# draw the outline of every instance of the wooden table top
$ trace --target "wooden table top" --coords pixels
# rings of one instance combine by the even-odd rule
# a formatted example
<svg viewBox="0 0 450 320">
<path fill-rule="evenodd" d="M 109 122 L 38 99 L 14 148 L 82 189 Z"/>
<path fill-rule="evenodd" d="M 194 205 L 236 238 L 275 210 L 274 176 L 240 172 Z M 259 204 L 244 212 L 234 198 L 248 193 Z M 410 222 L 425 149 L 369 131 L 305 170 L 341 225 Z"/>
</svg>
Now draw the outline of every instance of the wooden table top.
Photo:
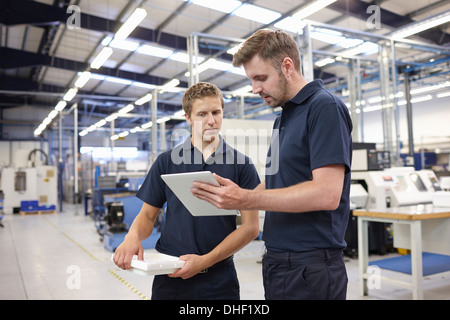
<svg viewBox="0 0 450 320">
<path fill-rule="evenodd" d="M 406 220 L 421 220 L 441 218 L 450 218 L 450 207 L 436 207 L 431 204 L 425 204 L 423 205 L 406 206 L 402 207 L 388 208 L 382 210 L 372 209 L 363 209 L 353 210 L 353 215 L 356 216 L 377 217 L 384 218 Z"/>
</svg>

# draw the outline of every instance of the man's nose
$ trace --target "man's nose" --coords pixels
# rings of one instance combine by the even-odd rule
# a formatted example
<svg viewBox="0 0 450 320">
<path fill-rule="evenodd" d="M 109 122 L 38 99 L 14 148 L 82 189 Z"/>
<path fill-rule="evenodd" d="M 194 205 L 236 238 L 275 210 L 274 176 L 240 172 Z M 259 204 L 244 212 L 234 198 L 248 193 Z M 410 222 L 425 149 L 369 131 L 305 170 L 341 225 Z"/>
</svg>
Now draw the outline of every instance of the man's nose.
<svg viewBox="0 0 450 320">
<path fill-rule="evenodd" d="M 254 84 L 252 84 L 252 92 L 255 94 L 259 94 L 262 90 L 261 86 Z"/>
<path fill-rule="evenodd" d="M 213 124 L 215 123 L 215 119 L 213 115 L 211 114 L 210 113 L 207 117 L 207 123 L 209 124 Z"/>
</svg>

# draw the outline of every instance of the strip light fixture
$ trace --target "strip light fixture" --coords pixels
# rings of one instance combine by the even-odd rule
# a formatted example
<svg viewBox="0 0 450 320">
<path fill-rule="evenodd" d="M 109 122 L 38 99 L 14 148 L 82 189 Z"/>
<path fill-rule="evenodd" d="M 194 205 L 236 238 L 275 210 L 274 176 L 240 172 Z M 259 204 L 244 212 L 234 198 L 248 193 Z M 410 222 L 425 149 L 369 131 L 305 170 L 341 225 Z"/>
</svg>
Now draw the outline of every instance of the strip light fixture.
<svg viewBox="0 0 450 320">
<path fill-rule="evenodd" d="M 93 61 L 91 62 L 90 67 L 93 69 L 99 69 L 109 58 L 112 54 L 113 53 L 113 49 L 109 47 L 104 47 Z"/>
<path fill-rule="evenodd" d="M 317 0 L 319 1 L 315 1 L 304 8 L 301 9 L 291 16 L 296 20 L 301 20 L 317 12 L 333 3 L 337 1 L 338 0 Z"/>
<path fill-rule="evenodd" d="M 285 18 L 273 25 L 277 28 L 283 29 L 295 33 L 300 33 L 306 23 L 302 20 L 315 13 L 335 2 L 336 0 L 317 0 L 306 6 L 295 13 L 291 16 Z"/>
<path fill-rule="evenodd" d="M 141 8 L 137 8 L 119 29 L 112 40 L 110 40 L 102 45 L 106 45 L 93 60 L 90 65 L 90 69 L 98 69 L 109 59 L 113 52 L 113 49 L 108 45 L 113 44 L 120 47 L 121 44 L 125 42 L 128 47 L 129 43 L 125 40 L 131 33 L 142 21 L 146 17 L 147 13 L 145 9 Z M 58 112 L 62 111 L 70 101 L 74 98 L 78 91 L 78 89 L 83 87 L 93 76 L 88 70 L 78 75 L 80 76 L 75 83 L 75 87 L 68 90 L 68 92 L 64 95 L 63 100 L 59 101 L 54 110 Z M 40 135 L 46 127 L 56 115 L 53 110 L 49 115 L 34 132 L 35 137 L 36 136 Z M 86 130 L 81 131 L 79 135 L 83 136 L 106 123 L 106 118 L 104 121 L 100 121 L 90 127 Z M 119 113 L 123 114 L 128 112 L 134 108 L 134 105 L 129 105 L 119 111 Z M 119 79 L 120 83 L 131 84 L 132 81 Z M 112 77 L 107 80 L 117 82 L 119 81 Z"/>
<path fill-rule="evenodd" d="M 433 16 L 427 19 L 417 22 L 412 23 L 396 31 L 391 34 L 391 38 L 394 40 L 399 40 L 435 27 L 441 25 L 450 21 L 450 9 L 444 12 Z"/>
<path fill-rule="evenodd" d="M 141 8 L 137 8 L 133 13 L 120 28 L 116 33 L 114 37 L 114 40 L 125 40 L 131 33 L 143 20 L 146 16 L 147 15 L 147 11 L 145 9 Z"/>
</svg>

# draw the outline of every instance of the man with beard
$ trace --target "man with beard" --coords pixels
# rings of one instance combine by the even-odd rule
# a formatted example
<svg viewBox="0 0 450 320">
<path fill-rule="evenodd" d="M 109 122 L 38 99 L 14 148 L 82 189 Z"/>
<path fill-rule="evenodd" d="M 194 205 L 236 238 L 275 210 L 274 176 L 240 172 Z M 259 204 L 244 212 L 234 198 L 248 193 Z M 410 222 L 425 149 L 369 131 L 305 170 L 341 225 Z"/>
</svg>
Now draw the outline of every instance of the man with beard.
<svg viewBox="0 0 450 320">
<path fill-rule="evenodd" d="M 244 66 L 247 77 L 252 81 L 253 93 L 260 95 L 271 108 L 282 106 L 282 113 L 274 122 L 274 134 L 278 134 L 278 144 L 272 144 L 269 150 L 268 159 L 279 156 L 279 167 L 277 171 L 266 170 L 266 180 L 253 190 L 243 190 L 228 179 L 216 176 L 221 188 L 195 182 L 192 193 L 220 208 L 235 209 L 253 209 L 266 210 L 263 237 L 266 247 L 266 254 L 263 260 L 263 277 L 266 299 L 346 299 L 347 276 L 342 252 L 346 245 L 344 237 L 349 217 L 350 170 L 352 151 L 351 131 L 352 125 L 347 107 L 340 99 L 324 89 L 322 80 L 306 81 L 301 72 L 299 51 L 293 38 L 284 32 L 262 29 L 252 35 L 234 56 L 233 66 Z"/>
</svg>

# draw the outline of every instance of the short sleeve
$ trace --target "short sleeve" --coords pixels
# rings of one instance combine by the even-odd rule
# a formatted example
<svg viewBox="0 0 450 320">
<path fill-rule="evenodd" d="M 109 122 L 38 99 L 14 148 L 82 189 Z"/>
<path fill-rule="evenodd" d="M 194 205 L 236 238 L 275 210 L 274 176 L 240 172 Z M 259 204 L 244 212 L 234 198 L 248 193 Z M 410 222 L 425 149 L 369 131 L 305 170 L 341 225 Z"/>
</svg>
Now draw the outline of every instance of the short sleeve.
<svg viewBox="0 0 450 320">
<path fill-rule="evenodd" d="M 309 141 L 311 150 L 310 156 L 311 166 L 312 170 L 323 166 L 335 164 L 344 164 L 346 167 L 346 172 L 350 172 L 351 164 L 352 140 L 351 136 L 352 126 L 351 120 L 346 106 L 341 101 L 336 99 L 330 94 L 322 91 L 318 96 L 315 102 L 316 108 L 311 109 L 311 112 L 308 118 Z"/>
<path fill-rule="evenodd" d="M 136 196 L 143 201 L 155 207 L 161 208 L 167 200 L 166 198 L 165 187 L 166 187 L 164 182 L 160 176 L 165 173 L 164 166 L 163 155 L 160 155 L 151 167 L 141 187 L 137 192 Z"/>
</svg>

